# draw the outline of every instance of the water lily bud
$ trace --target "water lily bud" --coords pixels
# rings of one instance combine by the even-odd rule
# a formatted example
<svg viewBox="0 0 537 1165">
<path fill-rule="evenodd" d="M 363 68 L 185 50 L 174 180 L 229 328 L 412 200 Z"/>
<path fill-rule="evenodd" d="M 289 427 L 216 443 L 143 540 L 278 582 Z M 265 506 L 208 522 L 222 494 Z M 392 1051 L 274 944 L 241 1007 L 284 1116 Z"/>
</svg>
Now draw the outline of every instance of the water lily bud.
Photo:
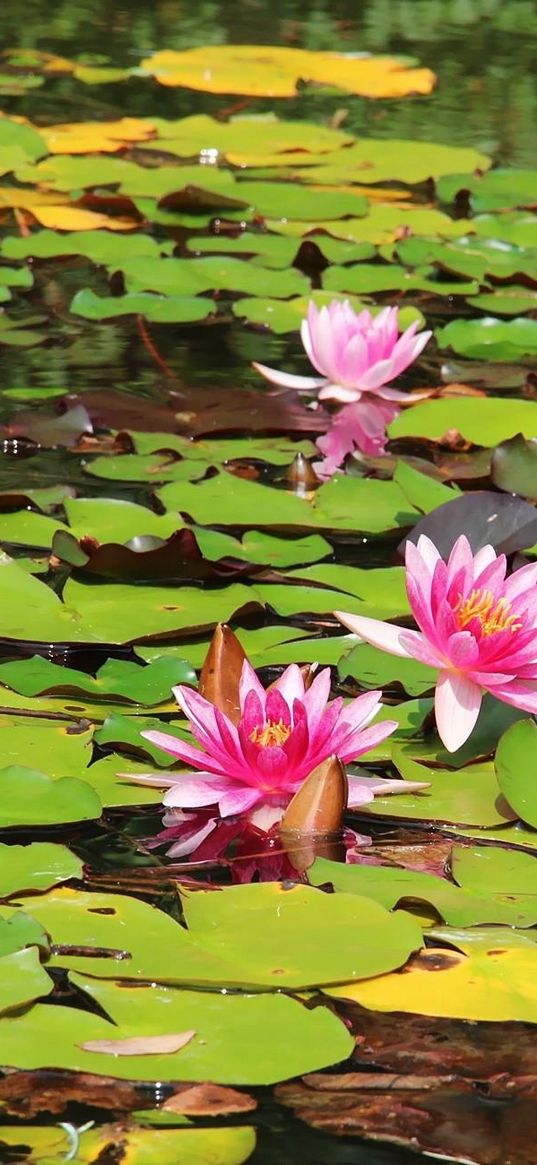
<svg viewBox="0 0 537 1165">
<path fill-rule="evenodd" d="M 215 630 L 201 671 L 199 683 L 199 693 L 223 712 L 234 724 L 238 724 L 240 719 L 239 685 L 245 654 L 237 637 L 228 625 L 219 623 Z"/>
</svg>

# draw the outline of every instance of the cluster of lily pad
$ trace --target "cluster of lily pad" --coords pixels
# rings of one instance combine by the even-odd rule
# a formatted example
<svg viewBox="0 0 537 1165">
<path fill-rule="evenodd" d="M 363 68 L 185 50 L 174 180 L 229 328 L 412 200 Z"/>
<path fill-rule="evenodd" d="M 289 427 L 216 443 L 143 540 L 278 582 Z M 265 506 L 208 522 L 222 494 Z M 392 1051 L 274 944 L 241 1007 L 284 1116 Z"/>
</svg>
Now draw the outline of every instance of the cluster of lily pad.
<svg viewBox="0 0 537 1165">
<path fill-rule="evenodd" d="M 160 379 L 158 398 L 90 388 L 77 394 L 19 384 L 1 392 L 5 450 L 26 455 L 2 470 L 0 498 L 1 713 L 3 764 L 0 770 L 0 1045 L 3 1066 L 26 1071 L 50 1068 L 129 1080 L 264 1085 L 335 1064 L 353 1054 L 353 1008 L 489 1021 L 537 1022 L 535 908 L 537 812 L 533 582 L 537 552 L 537 413 L 529 358 L 537 351 L 535 173 L 496 169 L 482 152 L 419 143 L 360 140 L 340 129 L 253 115 L 225 120 L 200 115 L 38 126 L 1 116 L 0 344 L 29 348 L 73 342 L 134 318 Z M 195 870 L 216 881 L 258 874 L 260 833 L 273 830 L 311 770 L 334 754 L 349 765 L 349 825 L 360 834 L 346 865 L 322 856 L 288 882 L 191 889 Z M 231 400 L 218 388 L 178 392 L 157 343 L 182 326 L 229 329 L 231 345 L 249 332 L 248 355 L 280 385 L 269 389 L 247 366 Z M 252 1128 L 184 1129 L 185 1115 L 163 1108 L 138 1111 L 122 1134 L 132 1154 L 239 1165 L 254 1148 Z M 228 621 L 247 655 L 238 716 L 230 720 L 194 690 L 216 625 Z M 362 85 L 427 92 L 433 80 L 427 70 L 355 61 Z M 69 73 L 88 84 L 122 78 L 40 53 L 33 61 L 7 54 L 9 75 Z M 163 84 L 194 84 L 202 59 L 158 53 L 142 67 Z M 1 1131 L 0 1139 L 50 1154 L 72 1151 L 67 1132 L 32 1128 Z M 75 1151 L 91 1161 L 113 1140 L 109 1128 L 83 1131 Z M 300 54 L 309 81 L 327 81 L 331 54 Z M 294 91 L 300 63 L 291 50 L 275 97 Z M 99 860 L 111 833 L 122 838 L 124 866 Z M 308 384 L 297 333 L 308 312 L 303 345 L 323 383 Z M 388 850 L 395 826 L 423 844 Z M 321 485 L 310 467 L 320 450 L 332 463 Z M 275 832 L 267 876 L 284 871 Z M 64 293 L 60 310 L 45 289 L 50 276 Z M 434 839 L 444 845 L 442 862 L 425 855 Z M 243 821 L 256 832 L 240 854 Z M 398 363 L 395 322 L 407 334 Z M 274 335 L 291 336 L 288 345 L 274 353 Z M 339 694 L 329 702 L 329 667 Z M 86 284 L 72 296 L 72 272 Z"/>
</svg>

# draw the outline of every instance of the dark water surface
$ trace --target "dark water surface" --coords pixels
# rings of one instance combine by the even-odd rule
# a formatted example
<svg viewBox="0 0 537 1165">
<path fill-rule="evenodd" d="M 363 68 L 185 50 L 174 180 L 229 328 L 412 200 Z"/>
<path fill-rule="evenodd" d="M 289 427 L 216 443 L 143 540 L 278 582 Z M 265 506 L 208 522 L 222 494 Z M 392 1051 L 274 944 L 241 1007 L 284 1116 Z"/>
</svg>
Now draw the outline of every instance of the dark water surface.
<svg viewBox="0 0 537 1165">
<path fill-rule="evenodd" d="M 298 0 L 185 0 L 129 0 L 26 0 L 24 6 L 14 0 L 0 3 L 0 48 L 36 48 L 89 62 L 132 66 L 153 50 L 225 43 L 281 44 L 312 49 L 395 53 L 413 56 L 436 72 L 439 81 L 432 97 L 372 102 L 355 97 L 323 95 L 311 92 L 286 103 L 256 102 L 256 110 L 276 108 L 282 116 L 324 122 L 342 107 L 348 110 L 344 128 L 355 134 L 387 138 L 411 138 L 479 148 L 509 166 L 535 166 L 535 126 L 537 122 L 537 9 L 532 0 L 315 0 L 305 18 L 306 5 Z M 48 348 L 0 351 L 0 376 L 3 387 L 40 386 L 76 391 L 78 387 L 113 388 L 158 398 L 162 380 L 132 320 L 77 328 L 76 337 L 62 344 L 62 315 L 60 303 L 55 344 Z M 136 77 L 121 85 L 86 87 L 68 76 L 58 76 L 41 89 L 16 97 L 0 98 L 4 112 L 26 116 L 38 125 L 59 121 L 107 119 L 122 115 L 177 118 L 198 112 L 215 113 L 233 104 L 233 99 L 162 87 Z M 238 384 L 259 383 L 248 366 L 252 357 L 278 367 L 295 342 L 247 333 L 238 324 L 210 329 L 157 328 L 159 351 L 185 385 L 220 385 L 223 395 Z M 259 1145 L 251 1162 L 260 1165 L 407 1165 L 416 1158 L 400 1149 L 378 1148 L 313 1132 L 274 1104 L 268 1091 L 256 1117 L 260 1130 Z M 42 461 L 4 460 L 1 484 L 46 485 L 58 480 L 80 481 L 79 462 L 67 454 L 49 455 Z M 41 266 L 39 280 L 49 282 L 47 293 L 65 295 L 67 305 L 76 288 L 87 285 L 89 268 L 73 267 L 70 286 L 55 287 L 53 271 Z"/>
</svg>

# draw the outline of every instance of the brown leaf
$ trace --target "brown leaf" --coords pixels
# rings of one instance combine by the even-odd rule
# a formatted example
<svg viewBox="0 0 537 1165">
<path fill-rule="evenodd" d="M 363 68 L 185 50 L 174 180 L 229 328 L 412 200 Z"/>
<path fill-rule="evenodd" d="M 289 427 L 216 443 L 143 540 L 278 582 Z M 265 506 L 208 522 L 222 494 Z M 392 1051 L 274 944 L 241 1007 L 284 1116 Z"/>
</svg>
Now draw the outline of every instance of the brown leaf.
<svg viewBox="0 0 537 1165">
<path fill-rule="evenodd" d="M 170 1054 L 180 1050 L 189 1043 L 197 1033 L 193 1030 L 180 1033 L 151 1036 L 130 1037 L 116 1040 L 101 1040 L 89 1041 L 79 1045 L 82 1050 L 100 1054 L 107 1054 L 115 1056 L 134 1056 L 143 1055 Z"/>
<path fill-rule="evenodd" d="M 161 1111 L 177 1113 L 192 1116 L 217 1116 L 254 1110 L 257 1106 L 257 1101 L 250 1095 L 231 1088 L 206 1082 L 187 1087 L 173 1094 L 161 1107 Z"/>
</svg>

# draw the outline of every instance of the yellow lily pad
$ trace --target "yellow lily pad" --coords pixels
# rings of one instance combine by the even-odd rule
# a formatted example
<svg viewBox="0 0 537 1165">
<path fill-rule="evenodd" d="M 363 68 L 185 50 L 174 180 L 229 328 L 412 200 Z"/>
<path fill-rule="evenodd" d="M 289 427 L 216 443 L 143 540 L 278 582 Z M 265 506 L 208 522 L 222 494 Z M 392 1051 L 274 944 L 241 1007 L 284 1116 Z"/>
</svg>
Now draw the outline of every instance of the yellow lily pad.
<svg viewBox="0 0 537 1165">
<path fill-rule="evenodd" d="M 373 98 L 386 97 L 400 97 L 410 94 L 429 94 L 435 83 L 435 75 L 428 68 L 411 68 L 407 59 L 312 51 L 283 47 L 247 45 L 220 45 L 195 48 L 179 52 L 168 50 L 158 52 L 140 62 L 143 68 L 153 75 L 159 83 L 171 87 L 185 87 L 213 93 L 238 93 L 255 97 L 295 97 L 299 82 L 334 86 L 347 92 Z"/>
</svg>

